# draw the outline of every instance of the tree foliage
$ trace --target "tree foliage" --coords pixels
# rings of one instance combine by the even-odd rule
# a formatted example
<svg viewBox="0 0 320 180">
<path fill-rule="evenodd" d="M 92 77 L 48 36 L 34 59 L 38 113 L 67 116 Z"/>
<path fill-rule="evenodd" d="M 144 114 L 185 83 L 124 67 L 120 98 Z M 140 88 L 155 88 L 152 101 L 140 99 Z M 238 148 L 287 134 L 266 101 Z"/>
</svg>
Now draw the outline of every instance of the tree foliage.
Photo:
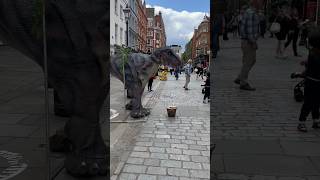
<svg viewBox="0 0 320 180">
<path fill-rule="evenodd" d="M 190 60 L 192 57 L 192 45 L 191 47 L 192 43 L 192 40 L 191 40 L 186 44 L 185 48 L 185 52 L 182 54 L 182 58 L 183 62 L 187 62 L 189 58 Z"/>
</svg>

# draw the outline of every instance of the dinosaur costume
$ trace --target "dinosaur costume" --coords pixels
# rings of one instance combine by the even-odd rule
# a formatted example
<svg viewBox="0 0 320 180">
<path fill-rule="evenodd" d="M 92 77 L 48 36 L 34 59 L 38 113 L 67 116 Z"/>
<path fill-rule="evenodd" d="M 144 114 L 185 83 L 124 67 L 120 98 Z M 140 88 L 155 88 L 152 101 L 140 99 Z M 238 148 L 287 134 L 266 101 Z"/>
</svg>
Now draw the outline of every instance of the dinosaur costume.
<svg viewBox="0 0 320 180">
<path fill-rule="evenodd" d="M 129 54 L 127 63 L 124 63 L 121 55 L 117 54 L 111 57 L 111 73 L 116 77 L 123 82 L 124 78 L 127 90 L 132 93 L 132 100 L 126 106 L 127 109 L 132 110 L 130 114 L 134 118 L 140 118 L 146 116 L 150 114 L 149 110 L 142 107 L 141 99 L 146 85 L 150 77 L 154 75 L 158 70 L 159 65 L 163 64 L 164 65 L 177 66 L 181 66 L 181 61 L 179 57 L 175 54 L 171 48 L 167 47 L 157 49 L 150 55 L 139 53 L 133 53 Z M 123 64 L 125 67 L 124 73 L 123 72 Z M 122 75 L 125 74 L 125 79 Z"/>
<path fill-rule="evenodd" d="M 95 175 L 105 175 L 110 172 L 107 168 L 109 161 L 108 157 L 109 151 L 104 142 L 101 133 L 99 121 L 99 113 L 104 101 L 109 96 L 108 67 L 108 63 L 109 24 L 108 19 L 109 15 L 108 4 L 106 0 L 46 0 L 46 29 L 48 69 L 48 79 L 50 87 L 53 87 L 57 94 L 70 118 L 65 127 L 65 134 L 72 148 L 70 153 L 66 156 L 65 165 L 67 171 L 74 175 L 80 176 Z M 12 46 L 30 58 L 44 69 L 43 54 L 42 13 L 42 0 L 0 0 L 0 36 Z"/>
</svg>

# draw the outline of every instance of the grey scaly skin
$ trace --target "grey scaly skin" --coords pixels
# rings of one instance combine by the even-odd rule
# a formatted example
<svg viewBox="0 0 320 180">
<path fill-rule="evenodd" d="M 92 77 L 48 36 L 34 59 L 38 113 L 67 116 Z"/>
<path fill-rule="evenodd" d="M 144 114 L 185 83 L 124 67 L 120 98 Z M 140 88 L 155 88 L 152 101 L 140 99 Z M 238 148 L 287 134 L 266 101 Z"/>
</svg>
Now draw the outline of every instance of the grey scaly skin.
<svg viewBox="0 0 320 180">
<path fill-rule="evenodd" d="M 127 109 L 131 110 L 130 117 L 137 118 L 141 118 L 146 116 L 150 114 L 150 111 L 142 106 L 141 100 L 144 89 L 150 77 L 157 73 L 159 65 L 181 66 L 181 62 L 180 58 L 168 47 L 157 49 L 150 55 L 139 53 L 131 53 L 128 57 L 128 61 L 125 65 L 125 82 L 127 90 L 132 93 L 132 100 L 126 106 Z M 118 54 L 111 57 L 111 73 L 117 78 L 123 82 L 123 74 L 122 70 L 123 62 L 122 56 Z"/>
<path fill-rule="evenodd" d="M 107 169 L 109 152 L 102 137 L 99 121 L 99 113 L 104 101 L 109 95 L 108 69 L 109 63 L 108 45 L 109 39 L 108 31 L 109 27 L 108 19 L 109 13 L 108 6 L 105 0 L 46 0 L 46 30 L 48 62 L 48 78 L 50 86 L 54 88 L 70 118 L 65 126 L 65 134 L 72 148 L 70 153 L 66 156 L 65 165 L 67 171 L 76 176 L 85 176 L 106 175 L 110 171 Z M 43 42 L 42 29 L 41 4 L 42 0 L 0 0 L 0 36 L 12 46 L 30 58 L 43 68 Z"/>
</svg>

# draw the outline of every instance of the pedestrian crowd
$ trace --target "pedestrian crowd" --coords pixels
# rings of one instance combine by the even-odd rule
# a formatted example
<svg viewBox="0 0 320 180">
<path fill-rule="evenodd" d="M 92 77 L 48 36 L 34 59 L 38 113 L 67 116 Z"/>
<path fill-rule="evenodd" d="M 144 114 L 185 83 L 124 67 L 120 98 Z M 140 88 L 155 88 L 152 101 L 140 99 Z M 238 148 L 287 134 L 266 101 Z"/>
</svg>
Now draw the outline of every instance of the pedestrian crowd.
<svg viewBox="0 0 320 180">
<path fill-rule="evenodd" d="M 312 128 L 316 129 L 320 129 L 320 118 L 319 114 L 320 104 L 320 32 L 319 27 L 311 28 L 314 23 L 307 19 L 303 20 L 299 17 L 298 9 L 290 7 L 286 4 L 283 4 L 276 7 L 269 19 L 270 26 L 269 27 L 270 36 L 271 38 L 275 37 L 277 41 L 275 56 L 276 59 L 287 59 L 288 57 L 286 52 L 291 43 L 294 57 L 301 57 L 298 50 L 298 45 L 305 46 L 310 51 L 306 61 L 302 63 L 305 67 L 305 71 L 296 75 L 304 79 L 299 85 L 304 87 L 303 96 L 303 100 L 304 102 L 300 111 L 298 127 L 296 128 L 300 131 L 307 132 L 306 121 L 309 114 L 312 114 L 313 123 Z M 262 11 L 257 11 L 252 1 L 248 5 L 242 7 L 240 14 L 233 14 L 226 26 L 230 29 L 223 33 L 223 40 L 228 40 L 228 32 L 232 32 L 235 37 L 239 35 L 241 39 L 242 61 L 242 66 L 240 71 L 234 82 L 239 85 L 241 90 L 255 91 L 256 89 L 249 84 L 248 80 L 249 74 L 256 62 L 256 53 L 258 49 L 257 39 L 260 37 L 264 38 L 265 34 L 267 31 L 267 21 Z M 301 91 L 298 95 L 302 95 Z M 298 41 L 300 37 L 300 43 Z M 216 47 L 217 45 L 212 46 Z"/>
</svg>

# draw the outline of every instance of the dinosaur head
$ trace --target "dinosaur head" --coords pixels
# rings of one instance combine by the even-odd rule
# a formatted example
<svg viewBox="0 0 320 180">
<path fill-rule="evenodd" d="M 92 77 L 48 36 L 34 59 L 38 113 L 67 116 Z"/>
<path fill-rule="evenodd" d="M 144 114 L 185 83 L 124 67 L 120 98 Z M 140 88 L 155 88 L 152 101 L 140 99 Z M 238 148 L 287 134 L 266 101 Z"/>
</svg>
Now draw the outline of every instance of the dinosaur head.
<svg viewBox="0 0 320 180">
<path fill-rule="evenodd" d="M 178 55 L 169 47 L 166 47 L 162 48 L 156 49 L 152 55 L 159 63 L 160 64 L 167 65 L 175 67 L 180 66 L 182 63 Z"/>
</svg>

